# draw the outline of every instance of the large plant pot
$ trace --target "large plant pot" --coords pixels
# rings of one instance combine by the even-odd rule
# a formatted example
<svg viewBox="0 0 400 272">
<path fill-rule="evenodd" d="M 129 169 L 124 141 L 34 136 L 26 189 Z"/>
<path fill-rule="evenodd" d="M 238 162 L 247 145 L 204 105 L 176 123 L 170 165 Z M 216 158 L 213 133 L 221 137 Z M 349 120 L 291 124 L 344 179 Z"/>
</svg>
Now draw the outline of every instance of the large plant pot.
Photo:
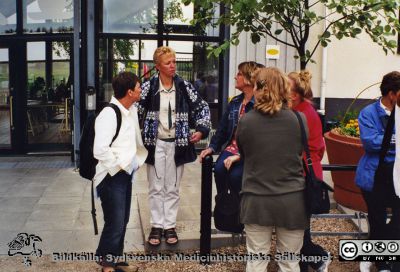
<svg viewBox="0 0 400 272">
<path fill-rule="evenodd" d="M 359 160 L 364 153 L 361 142 L 359 138 L 344 136 L 331 131 L 324 134 L 326 145 L 328 158 L 330 164 L 349 165 L 357 165 Z M 332 180 L 334 184 L 334 198 L 337 203 L 349 208 L 359 211 L 367 212 L 367 208 L 360 189 L 355 185 L 355 172 L 351 171 L 332 171 Z"/>
</svg>

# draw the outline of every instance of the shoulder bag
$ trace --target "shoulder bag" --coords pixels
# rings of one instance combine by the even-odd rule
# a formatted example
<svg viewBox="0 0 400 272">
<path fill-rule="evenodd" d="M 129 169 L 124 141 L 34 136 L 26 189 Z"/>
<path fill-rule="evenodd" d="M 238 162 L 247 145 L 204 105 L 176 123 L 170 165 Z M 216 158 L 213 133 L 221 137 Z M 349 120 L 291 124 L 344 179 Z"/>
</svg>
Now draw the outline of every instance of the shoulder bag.
<svg viewBox="0 0 400 272">
<path fill-rule="evenodd" d="M 307 212 L 310 214 L 318 214 L 329 213 L 330 207 L 330 200 L 329 196 L 328 191 L 334 191 L 331 187 L 322 180 L 316 177 L 314 172 L 311 158 L 306 135 L 305 128 L 301 117 L 298 112 L 294 111 L 300 125 L 303 147 L 306 154 L 306 163 L 303 158 L 303 165 L 305 173 L 305 201 Z"/>
</svg>

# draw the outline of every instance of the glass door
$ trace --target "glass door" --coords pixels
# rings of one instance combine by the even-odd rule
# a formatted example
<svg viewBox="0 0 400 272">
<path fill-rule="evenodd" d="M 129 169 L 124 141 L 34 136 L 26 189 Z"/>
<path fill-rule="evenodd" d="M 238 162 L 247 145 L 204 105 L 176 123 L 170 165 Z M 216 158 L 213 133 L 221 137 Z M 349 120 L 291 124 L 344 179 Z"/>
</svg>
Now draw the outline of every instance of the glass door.
<svg viewBox="0 0 400 272">
<path fill-rule="evenodd" d="M 28 147 L 29 151 L 66 151 L 70 149 L 72 140 L 71 121 L 71 87 L 72 83 L 71 72 L 71 65 L 69 51 L 70 45 L 70 41 L 36 41 L 27 43 L 27 105 L 26 116 L 27 120 L 26 125 Z"/>
<path fill-rule="evenodd" d="M 6 47 L 0 47 L 0 149 L 12 149 L 12 130 L 14 129 L 13 108 L 13 97 L 12 88 L 10 88 L 9 49 Z"/>
</svg>

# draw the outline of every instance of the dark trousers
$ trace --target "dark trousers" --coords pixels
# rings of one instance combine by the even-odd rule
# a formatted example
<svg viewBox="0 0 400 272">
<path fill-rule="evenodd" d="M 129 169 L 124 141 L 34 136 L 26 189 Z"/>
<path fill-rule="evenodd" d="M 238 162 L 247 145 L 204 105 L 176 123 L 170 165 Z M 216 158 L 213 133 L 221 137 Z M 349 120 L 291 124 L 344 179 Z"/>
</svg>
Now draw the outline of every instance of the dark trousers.
<svg viewBox="0 0 400 272">
<path fill-rule="evenodd" d="M 320 246 L 312 242 L 311 237 L 310 229 L 306 229 L 304 233 L 303 241 L 303 245 L 301 251 L 299 252 L 303 255 L 308 256 L 328 256 L 328 253 Z M 321 261 L 319 262 L 300 262 L 300 271 L 304 272 L 308 271 L 308 266 L 310 266 L 315 270 L 319 268 L 322 264 L 323 262 Z"/>
<path fill-rule="evenodd" d="M 243 164 L 243 160 L 238 161 L 232 164 L 229 171 L 225 168 L 224 161 L 227 157 L 234 155 L 227 151 L 223 151 L 218 158 L 216 162 L 215 169 L 215 178 L 217 193 L 223 192 L 225 185 L 228 181 L 230 188 L 236 192 L 240 192 L 242 186 Z"/>
<path fill-rule="evenodd" d="M 104 226 L 96 253 L 96 255 L 103 257 L 101 265 L 106 266 L 114 266 L 114 260 L 109 257 L 112 256 L 120 256 L 123 254 L 124 240 L 127 225 L 129 220 L 132 192 L 131 176 L 122 171 L 112 177 L 108 175 L 105 178 L 97 187 L 97 191 L 100 196 L 104 219 Z"/>
<path fill-rule="evenodd" d="M 392 180 L 391 182 L 385 182 L 380 184 L 376 184 L 371 192 L 362 190 L 363 197 L 367 205 L 368 212 L 369 234 L 369 239 L 374 240 L 381 240 L 385 239 L 396 240 L 400 240 L 400 199 L 395 194 Z M 390 269 L 392 265 L 391 263 L 376 262 L 377 269 Z M 387 208 L 391 208 L 392 214 L 391 221 L 387 223 L 388 214 L 387 213 Z M 379 179 L 374 182 L 381 182 Z"/>
<path fill-rule="evenodd" d="M 362 191 L 364 199 L 367 205 L 368 211 L 369 233 L 369 239 L 375 240 L 390 239 L 400 239 L 400 197 L 390 203 L 387 201 L 390 194 L 386 192 L 382 192 L 374 190 L 372 192 Z M 389 223 L 387 223 L 387 208 L 392 208 L 392 215 L 391 219 Z"/>
</svg>

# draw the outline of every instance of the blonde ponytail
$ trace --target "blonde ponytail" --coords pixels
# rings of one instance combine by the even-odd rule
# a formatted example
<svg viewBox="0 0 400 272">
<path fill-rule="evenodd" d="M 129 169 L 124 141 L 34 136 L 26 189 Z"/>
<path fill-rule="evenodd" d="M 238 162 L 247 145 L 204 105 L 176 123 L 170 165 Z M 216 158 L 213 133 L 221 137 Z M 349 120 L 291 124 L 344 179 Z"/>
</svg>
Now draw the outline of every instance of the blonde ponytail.
<svg viewBox="0 0 400 272">
<path fill-rule="evenodd" d="M 288 77 L 293 80 L 294 84 L 294 91 L 300 95 L 303 99 L 312 100 L 313 96 L 313 93 L 311 87 L 311 80 L 312 76 L 310 72 L 307 70 L 303 70 L 299 72 L 292 72 L 288 74 Z"/>
</svg>

